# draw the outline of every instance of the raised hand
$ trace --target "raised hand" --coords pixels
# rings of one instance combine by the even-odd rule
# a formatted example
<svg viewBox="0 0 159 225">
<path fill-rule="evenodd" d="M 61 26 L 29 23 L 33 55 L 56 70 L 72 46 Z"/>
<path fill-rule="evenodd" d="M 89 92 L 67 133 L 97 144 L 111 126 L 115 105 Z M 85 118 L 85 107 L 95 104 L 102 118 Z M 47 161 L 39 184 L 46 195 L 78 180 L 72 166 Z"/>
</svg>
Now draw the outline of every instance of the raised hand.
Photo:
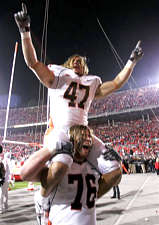
<svg viewBox="0 0 159 225">
<path fill-rule="evenodd" d="M 30 31 L 30 17 L 27 13 L 27 8 L 25 4 L 23 2 L 22 5 L 22 10 L 17 13 L 14 14 L 14 16 L 15 20 L 20 32 L 23 33 L 29 31 Z"/>
<path fill-rule="evenodd" d="M 136 63 L 141 59 L 144 54 L 140 45 L 141 45 L 141 41 L 139 40 L 135 48 L 132 52 L 130 56 L 130 60 L 135 63 Z"/>
</svg>

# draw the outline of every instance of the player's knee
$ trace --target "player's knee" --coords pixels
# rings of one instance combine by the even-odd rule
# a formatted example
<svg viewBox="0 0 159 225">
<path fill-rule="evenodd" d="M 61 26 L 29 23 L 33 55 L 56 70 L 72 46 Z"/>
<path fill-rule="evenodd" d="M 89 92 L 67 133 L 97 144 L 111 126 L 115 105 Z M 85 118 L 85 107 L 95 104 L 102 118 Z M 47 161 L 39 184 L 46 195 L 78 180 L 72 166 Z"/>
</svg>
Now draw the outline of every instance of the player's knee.
<svg viewBox="0 0 159 225">
<path fill-rule="evenodd" d="M 71 156 L 72 158 L 73 156 L 73 151 L 74 153 L 73 148 L 73 144 L 70 142 L 69 141 L 65 142 L 64 141 L 62 142 L 57 143 L 56 147 L 56 151 L 55 151 L 54 155 L 63 154 L 67 154 Z"/>
</svg>

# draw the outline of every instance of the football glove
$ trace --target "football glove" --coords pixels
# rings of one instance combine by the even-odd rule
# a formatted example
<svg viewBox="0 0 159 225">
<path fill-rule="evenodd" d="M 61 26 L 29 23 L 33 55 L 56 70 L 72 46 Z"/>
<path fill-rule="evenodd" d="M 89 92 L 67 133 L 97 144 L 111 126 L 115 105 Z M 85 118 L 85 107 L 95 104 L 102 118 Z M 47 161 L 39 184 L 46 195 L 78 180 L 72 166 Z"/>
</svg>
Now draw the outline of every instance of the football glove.
<svg viewBox="0 0 159 225">
<path fill-rule="evenodd" d="M 17 13 L 14 14 L 14 17 L 17 25 L 19 29 L 20 33 L 22 33 L 30 31 L 30 17 L 27 13 L 27 8 L 25 4 L 23 2 L 22 5 L 22 10 Z"/>
<path fill-rule="evenodd" d="M 112 148 L 106 145 L 105 144 L 105 148 L 106 150 L 102 153 L 105 160 L 110 160 L 111 161 L 115 160 L 119 162 L 122 160 L 119 154 Z"/>
<path fill-rule="evenodd" d="M 132 52 L 129 59 L 133 62 L 136 63 L 141 59 L 144 54 L 141 47 L 140 48 L 141 41 L 138 41 L 138 42 L 135 48 Z"/>
</svg>

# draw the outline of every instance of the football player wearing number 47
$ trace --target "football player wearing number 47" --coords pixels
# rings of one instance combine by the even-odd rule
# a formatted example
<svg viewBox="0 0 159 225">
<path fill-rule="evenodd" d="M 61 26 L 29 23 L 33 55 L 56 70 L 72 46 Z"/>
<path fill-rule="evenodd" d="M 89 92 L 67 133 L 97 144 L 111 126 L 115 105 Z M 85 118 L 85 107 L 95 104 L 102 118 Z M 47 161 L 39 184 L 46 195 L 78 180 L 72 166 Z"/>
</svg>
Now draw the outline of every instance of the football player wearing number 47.
<svg viewBox="0 0 159 225">
<path fill-rule="evenodd" d="M 54 64 L 46 66 L 46 65 L 38 60 L 35 49 L 33 45 L 30 30 L 30 17 L 28 14 L 26 5 L 22 3 L 22 9 L 14 15 L 15 20 L 20 32 L 24 58 L 27 65 L 34 73 L 44 86 L 48 87 L 50 100 L 50 116 L 54 127 L 47 137 L 47 141 L 45 141 L 43 148 L 37 152 L 26 161 L 22 169 L 21 174 L 22 178 L 29 181 L 34 181 L 41 170 L 45 167 L 45 163 L 55 154 L 57 147 L 57 143 L 65 141 L 65 142 L 69 141 L 68 131 L 71 126 L 77 124 L 88 125 L 88 112 L 93 99 L 98 98 L 103 98 L 122 87 L 130 77 L 135 66 L 138 61 L 143 55 L 140 45 L 140 40 L 132 52 L 125 66 L 113 80 L 102 83 L 100 76 L 88 75 L 89 70 L 87 65 L 86 58 L 77 54 L 72 56 L 62 65 L 58 65 Z M 93 144 L 95 147 L 95 151 L 91 152 L 88 157 L 91 162 L 96 161 L 103 151 L 105 151 L 105 144 L 95 136 L 93 138 Z M 58 166 L 62 170 L 63 174 L 71 167 L 73 160 L 71 156 L 61 151 L 58 161 L 59 165 L 55 168 L 58 170 Z M 119 168 L 118 163 L 109 164 L 103 169 L 102 173 L 106 173 L 111 170 Z"/>
</svg>

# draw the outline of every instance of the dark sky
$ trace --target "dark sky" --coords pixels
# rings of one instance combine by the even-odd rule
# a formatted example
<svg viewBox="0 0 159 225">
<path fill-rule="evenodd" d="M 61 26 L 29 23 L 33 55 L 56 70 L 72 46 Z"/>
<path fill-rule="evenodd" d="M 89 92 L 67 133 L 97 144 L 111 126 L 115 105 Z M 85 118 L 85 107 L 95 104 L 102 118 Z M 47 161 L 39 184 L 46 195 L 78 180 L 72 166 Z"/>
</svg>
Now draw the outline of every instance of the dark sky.
<svg viewBox="0 0 159 225">
<path fill-rule="evenodd" d="M 133 87 L 146 85 L 149 81 L 152 84 L 159 83 L 159 0 L 134 1 L 98 0 L 50 0 L 49 7 L 49 16 L 47 36 L 47 63 L 62 64 L 71 54 L 78 53 L 87 56 L 89 59 L 88 64 L 90 69 L 90 73 L 101 76 L 102 81 L 111 80 L 120 70 L 119 66 L 111 50 L 110 46 L 97 21 L 98 18 L 106 34 L 122 60 L 125 64 L 138 39 L 142 41 L 142 46 L 144 53 L 144 57 L 137 65 L 133 73 L 133 77 L 136 83 L 135 85 L 130 79 L 129 84 Z M 13 15 L 21 9 L 21 0 L 6 0 L 1 3 L 0 12 L 0 51 L 0 95 L 8 94 L 12 67 L 15 43 L 18 41 L 19 45 L 14 73 L 13 88 L 12 94 L 20 96 L 24 104 L 34 98 L 38 102 L 39 82 L 35 75 L 26 67 L 22 54 L 21 48 L 20 37 Z M 37 50 L 38 58 L 40 58 L 45 6 L 46 0 L 25 0 L 31 19 L 31 26 L 33 41 Z M 128 88 L 127 84 L 124 88 Z"/>
</svg>

